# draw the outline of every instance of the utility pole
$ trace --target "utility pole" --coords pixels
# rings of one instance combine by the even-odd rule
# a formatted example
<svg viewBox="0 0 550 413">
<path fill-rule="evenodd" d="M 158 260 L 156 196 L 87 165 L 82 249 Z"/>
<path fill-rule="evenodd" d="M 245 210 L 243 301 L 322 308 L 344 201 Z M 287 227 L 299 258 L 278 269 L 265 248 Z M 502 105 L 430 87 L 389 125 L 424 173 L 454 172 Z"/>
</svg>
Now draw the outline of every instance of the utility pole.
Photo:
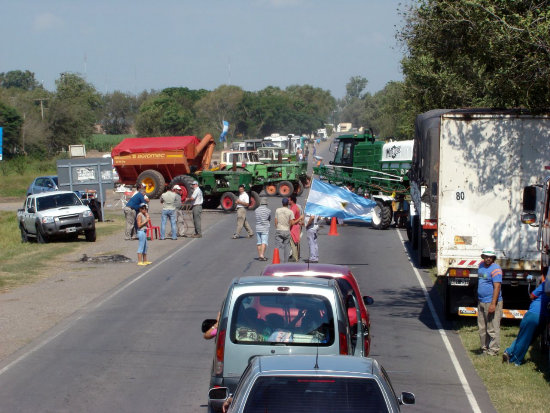
<svg viewBox="0 0 550 413">
<path fill-rule="evenodd" d="M 41 112 L 41 119 L 44 120 L 44 107 L 43 102 L 50 99 L 46 98 L 42 98 L 41 99 L 37 99 L 33 100 L 36 102 L 40 102 Z"/>
</svg>

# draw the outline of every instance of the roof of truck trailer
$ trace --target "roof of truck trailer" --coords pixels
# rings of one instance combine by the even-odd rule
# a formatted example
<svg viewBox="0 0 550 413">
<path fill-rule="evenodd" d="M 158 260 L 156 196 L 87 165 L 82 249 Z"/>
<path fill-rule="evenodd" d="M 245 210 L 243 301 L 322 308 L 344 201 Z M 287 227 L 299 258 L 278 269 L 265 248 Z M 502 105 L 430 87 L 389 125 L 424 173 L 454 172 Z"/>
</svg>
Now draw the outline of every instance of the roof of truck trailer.
<svg viewBox="0 0 550 413">
<path fill-rule="evenodd" d="M 171 136 L 167 137 L 154 137 L 132 138 L 127 138 L 112 149 L 112 156 L 128 155 L 134 153 L 139 153 L 165 151 L 175 151 L 182 150 L 190 144 L 198 145 L 200 141 L 196 136 Z"/>
</svg>

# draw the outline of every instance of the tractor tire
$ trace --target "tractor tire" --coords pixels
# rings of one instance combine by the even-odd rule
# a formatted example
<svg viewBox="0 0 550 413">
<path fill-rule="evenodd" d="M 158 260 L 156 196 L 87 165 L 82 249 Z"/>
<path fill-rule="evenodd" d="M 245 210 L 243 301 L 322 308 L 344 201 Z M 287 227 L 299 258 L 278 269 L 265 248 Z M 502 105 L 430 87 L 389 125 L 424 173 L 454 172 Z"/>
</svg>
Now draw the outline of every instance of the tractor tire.
<svg viewBox="0 0 550 413">
<path fill-rule="evenodd" d="M 36 239 L 37 243 L 43 244 L 48 242 L 48 239 L 46 235 L 42 232 L 40 224 L 37 224 L 36 227 Z"/>
<path fill-rule="evenodd" d="M 87 230 L 85 232 L 85 238 L 87 242 L 95 242 L 96 240 L 96 229 L 94 228 L 95 229 Z"/>
<path fill-rule="evenodd" d="M 147 170 L 138 175 L 137 182 L 142 184 L 146 187 L 145 194 L 151 199 L 155 199 L 159 198 L 165 189 L 165 180 L 162 174 L 155 170 Z"/>
<path fill-rule="evenodd" d="M 287 181 L 282 181 L 277 184 L 277 193 L 279 196 L 286 197 L 290 196 L 294 191 L 294 187 L 291 182 Z"/>
<path fill-rule="evenodd" d="M 182 189 L 181 198 L 182 196 L 182 202 L 186 198 L 190 197 L 193 191 L 192 184 L 195 180 L 193 177 L 186 175 L 178 175 L 171 180 L 170 185 L 171 189 L 175 184 L 179 185 Z"/>
<path fill-rule="evenodd" d="M 21 241 L 22 243 L 26 243 L 28 242 L 28 238 L 27 233 L 23 226 L 24 225 L 20 225 L 21 237 Z"/>
<path fill-rule="evenodd" d="M 236 209 L 236 205 L 237 197 L 234 193 L 230 192 L 225 192 L 221 197 L 220 202 L 221 208 L 226 212 L 230 212 L 235 210 Z"/>
<path fill-rule="evenodd" d="M 249 204 L 248 208 L 249 210 L 253 210 L 257 209 L 260 205 L 260 198 L 258 193 L 254 191 L 251 191 L 250 194 L 249 200 Z"/>
<path fill-rule="evenodd" d="M 301 181 L 296 181 L 298 182 L 294 184 L 294 193 L 297 197 L 301 196 L 304 191 L 304 186 Z"/>
<path fill-rule="evenodd" d="M 372 225 L 373 228 L 379 230 L 385 230 L 390 226 L 392 217 L 391 211 L 391 207 L 383 203 L 382 201 L 376 200 L 376 205 L 373 210 Z"/>
<path fill-rule="evenodd" d="M 269 183 L 264 186 L 264 190 L 267 196 L 276 196 L 277 194 L 277 185 L 273 183 Z"/>
</svg>

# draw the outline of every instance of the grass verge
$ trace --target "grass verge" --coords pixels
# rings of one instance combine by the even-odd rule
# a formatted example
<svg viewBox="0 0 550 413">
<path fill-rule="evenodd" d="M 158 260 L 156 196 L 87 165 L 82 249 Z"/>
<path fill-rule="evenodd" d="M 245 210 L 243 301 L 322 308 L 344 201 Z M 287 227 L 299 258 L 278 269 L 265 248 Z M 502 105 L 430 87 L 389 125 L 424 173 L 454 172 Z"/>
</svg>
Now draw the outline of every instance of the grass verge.
<svg viewBox="0 0 550 413">
<path fill-rule="evenodd" d="M 80 236 L 78 241 L 57 241 L 46 244 L 38 244 L 34 242 L 22 243 L 17 220 L 15 212 L 0 211 L 0 243 L 1 247 L 0 252 L 0 292 L 5 292 L 22 285 L 28 284 L 46 277 L 49 272 L 54 269 L 56 258 L 86 246 L 86 242 Z M 124 219 L 119 215 L 112 215 L 106 214 L 106 222 L 96 223 L 97 237 L 107 236 L 124 228 Z"/>
</svg>

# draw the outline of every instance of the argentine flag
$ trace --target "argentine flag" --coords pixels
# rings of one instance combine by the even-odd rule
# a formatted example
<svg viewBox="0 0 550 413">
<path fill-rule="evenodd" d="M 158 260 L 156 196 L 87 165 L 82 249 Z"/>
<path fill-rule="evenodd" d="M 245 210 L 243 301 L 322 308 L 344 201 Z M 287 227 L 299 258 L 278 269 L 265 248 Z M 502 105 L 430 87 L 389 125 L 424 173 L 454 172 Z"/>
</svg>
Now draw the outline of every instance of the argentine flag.
<svg viewBox="0 0 550 413">
<path fill-rule="evenodd" d="M 230 122 L 223 120 L 223 128 L 221 133 L 219 139 L 220 142 L 224 142 L 226 141 L 226 137 L 229 127 L 229 123 Z"/>
<path fill-rule="evenodd" d="M 315 215 L 325 217 L 334 217 L 344 219 L 359 219 L 368 222 L 372 222 L 372 213 L 373 209 L 376 205 L 375 201 L 367 199 L 344 188 L 339 187 L 314 179 L 306 202 L 305 213 L 309 215 Z"/>
</svg>

